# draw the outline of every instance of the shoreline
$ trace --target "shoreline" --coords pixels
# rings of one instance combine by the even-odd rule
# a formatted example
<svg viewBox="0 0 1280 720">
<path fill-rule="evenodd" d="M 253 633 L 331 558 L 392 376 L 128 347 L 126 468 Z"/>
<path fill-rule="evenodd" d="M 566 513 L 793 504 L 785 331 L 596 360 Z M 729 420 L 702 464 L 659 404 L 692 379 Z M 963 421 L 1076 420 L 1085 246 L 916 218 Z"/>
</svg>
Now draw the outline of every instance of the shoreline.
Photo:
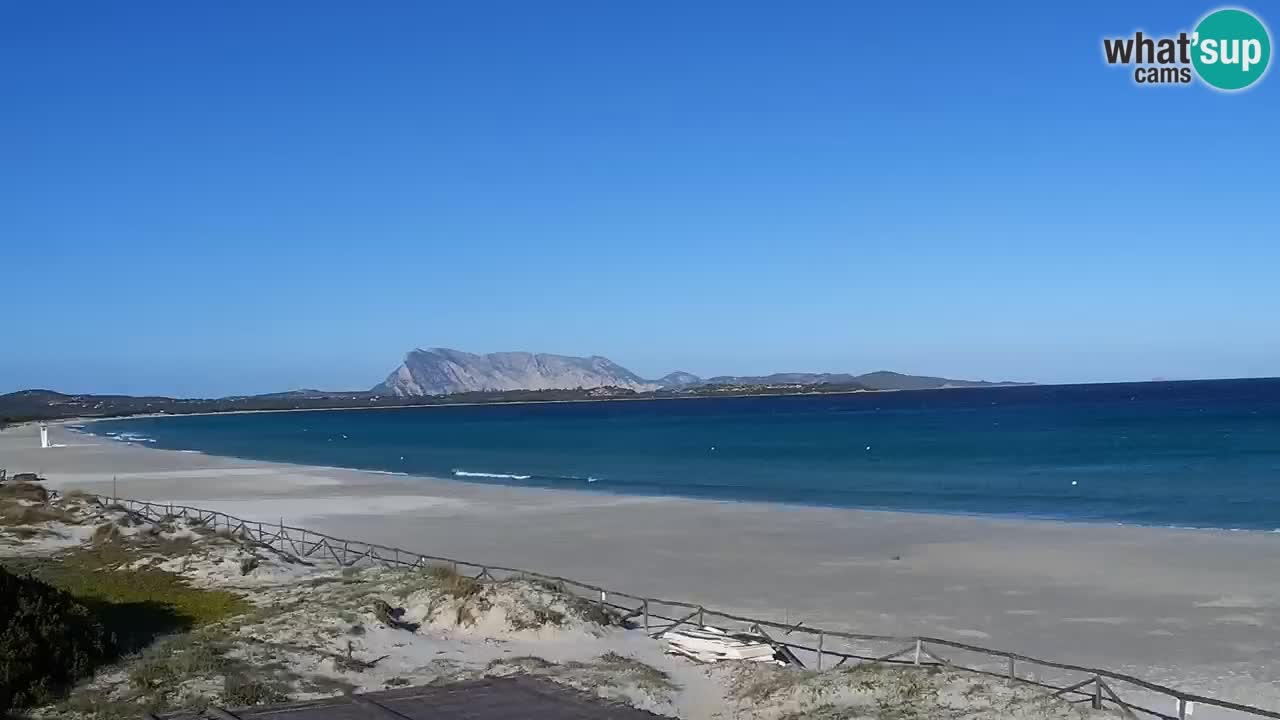
<svg viewBox="0 0 1280 720">
<path fill-rule="evenodd" d="M 487 482 L 456 477 L 356 467 L 313 464 L 271 460 L 240 455 L 220 455 L 194 449 L 152 448 L 149 443 L 124 440 L 83 430 L 67 428 L 72 432 L 105 441 L 135 447 L 142 450 L 158 450 L 282 466 L 374 474 L 436 482 L 452 482 L 481 486 L 490 486 L 619 497 L 634 497 L 670 500 L 836 510 L 910 516 L 967 518 L 986 521 L 1036 524 L 1047 523 L 1075 526 L 1081 529 L 1097 527 L 1126 527 L 1206 533 L 1250 533 L 1266 535 L 1280 535 L 1280 517 L 1275 528 L 1261 528 L 1184 525 L 1131 522 L 1101 518 L 1095 519 L 977 511 L 911 510 L 885 507 L 849 506 L 832 504 L 691 496 L 674 493 L 645 493 L 603 488 L 563 488 L 500 482 Z M 123 418 L 95 419 L 69 419 L 56 423 L 63 426 L 81 423 L 87 426 L 98 422 L 140 418 L 181 417 L 163 414 Z M 262 411 L 235 411 L 235 413 L 270 412 L 328 412 L 328 410 L 310 410 Z M 217 415 L 234 413 L 194 413 L 190 415 Z M 551 402 L 582 402 L 578 401 L 546 401 Z"/>
<path fill-rule="evenodd" d="M 671 597 L 750 616 L 858 632 L 935 636 L 1131 674 L 1192 692 L 1280 709 L 1280 627 L 1280 535 L 1263 531 L 1199 530 L 813 507 L 521 487 L 254 461 L 136 446 L 50 426 L 62 448 L 40 449 L 34 427 L 0 431 L 0 466 L 42 472 L 52 488 L 78 488 L 110 495 L 115 475 L 120 497 L 185 504 L 425 553 L 543 572 L 649 597 Z"/>
</svg>

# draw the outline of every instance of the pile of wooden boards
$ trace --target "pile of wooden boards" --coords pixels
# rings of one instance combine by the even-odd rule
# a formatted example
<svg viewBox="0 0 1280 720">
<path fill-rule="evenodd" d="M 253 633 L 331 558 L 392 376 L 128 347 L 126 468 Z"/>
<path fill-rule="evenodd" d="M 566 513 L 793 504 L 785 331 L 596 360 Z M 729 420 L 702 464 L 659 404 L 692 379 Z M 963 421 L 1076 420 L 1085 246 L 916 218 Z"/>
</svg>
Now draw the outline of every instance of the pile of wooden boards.
<svg viewBox="0 0 1280 720">
<path fill-rule="evenodd" d="M 701 662 L 714 662 L 726 660 L 742 660 L 756 662 L 773 662 L 785 664 L 776 659 L 776 650 L 764 637 L 745 633 L 727 633 L 716 628 L 704 627 L 697 629 L 673 630 L 663 633 L 660 637 L 668 642 L 667 653 L 685 657 Z"/>
</svg>

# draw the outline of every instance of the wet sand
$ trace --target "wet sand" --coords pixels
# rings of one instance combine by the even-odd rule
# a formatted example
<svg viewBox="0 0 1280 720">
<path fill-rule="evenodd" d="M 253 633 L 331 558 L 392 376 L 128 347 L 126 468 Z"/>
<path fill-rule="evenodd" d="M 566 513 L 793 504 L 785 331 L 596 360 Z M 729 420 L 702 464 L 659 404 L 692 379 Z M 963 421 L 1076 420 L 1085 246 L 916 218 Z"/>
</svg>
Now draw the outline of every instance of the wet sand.
<svg viewBox="0 0 1280 720">
<path fill-rule="evenodd" d="M 1206 695 L 1280 710 L 1280 534 L 1024 521 L 543 490 L 215 457 L 129 445 L 50 427 L 55 448 L 40 449 L 34 425 L 0 431 L 0 468 L 41 471 L 53 486 L 111 494 L 113 474 L 119 496 L 195 505 L 261 521 L 277 521 L 417 551 L 558 574 L 640 595 L 674 598 L 779 621 L 872 633 L 938 636 L 1076 664 L 1108 668 Z M 1227 717 L 1205 706 L 1194 717 Z"/>
</svg>

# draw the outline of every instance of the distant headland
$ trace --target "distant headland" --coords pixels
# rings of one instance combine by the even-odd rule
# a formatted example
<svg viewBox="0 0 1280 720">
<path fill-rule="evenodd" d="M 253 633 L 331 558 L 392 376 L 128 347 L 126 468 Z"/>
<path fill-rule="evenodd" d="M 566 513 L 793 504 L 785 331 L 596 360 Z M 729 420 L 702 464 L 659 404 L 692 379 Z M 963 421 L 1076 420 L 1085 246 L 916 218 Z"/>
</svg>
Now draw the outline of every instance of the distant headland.
<svg viewBox="0 0 1280 720">
<path fill-rule="evenodd" d="M 0 424 L 79 417 L 114 417 L 143 414 L 188 414 L 221 412 L 423 406 L 430 405 L 680 398 L 913 390 L 1024 385 L 1031 383 L 973 381 L 879 371 L 862 374 L 836 373 L 779 373 L 757 376 L 722 375 L 705 378 L 685 372 L 675 371 L 655 380 L 646 379 L 607 358 L 599 356 L 582 357 L 529 352 L 469 353 L 446 348 L 412 349 L 384 381 L 367 390 L 343 391 L 304 390 L 215 398 L 183 398 L 96 394 L 67 394 L 41 388 L 0 395 Z"/>
</svg>

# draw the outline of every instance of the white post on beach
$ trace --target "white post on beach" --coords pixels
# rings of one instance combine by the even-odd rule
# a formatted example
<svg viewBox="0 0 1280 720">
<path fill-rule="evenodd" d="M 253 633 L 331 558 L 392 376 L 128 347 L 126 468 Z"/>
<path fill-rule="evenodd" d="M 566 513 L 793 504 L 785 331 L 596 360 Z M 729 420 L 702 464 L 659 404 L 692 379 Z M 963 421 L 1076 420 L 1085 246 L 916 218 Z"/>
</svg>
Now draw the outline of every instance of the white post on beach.
<svg viewBox="0 0 1280 720">
<path fill-rule="evenodd" d="M 49 448 L 50 446 L 48 435 L 48 429 L 47 425 L 41 424 L 39 428 L 41 448 Z"/>
</svg>

